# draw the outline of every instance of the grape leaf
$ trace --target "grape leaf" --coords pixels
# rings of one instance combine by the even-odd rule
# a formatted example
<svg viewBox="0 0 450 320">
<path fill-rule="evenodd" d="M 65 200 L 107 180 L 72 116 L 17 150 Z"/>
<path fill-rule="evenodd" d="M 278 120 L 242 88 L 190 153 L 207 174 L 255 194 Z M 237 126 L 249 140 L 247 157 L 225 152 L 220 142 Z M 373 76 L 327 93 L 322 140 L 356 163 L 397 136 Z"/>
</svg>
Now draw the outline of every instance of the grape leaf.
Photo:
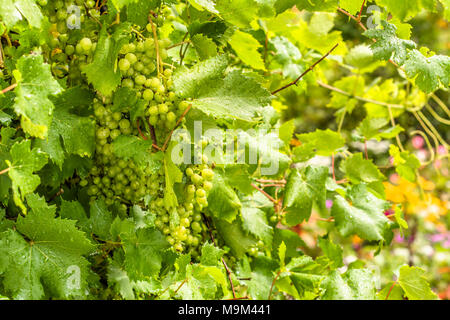
<svg viewBox="0 0 450 320">
<path fill-rule="evenodd" d="M 384 29 L 370 29 L 364 32 L 364 36 L 377 40 L 370 46 L 374 54 L 374 58 L 380 60 L 388 60 L 392 58 L 394 61 L 400 65 L 404 64 L 407 58 L 408 54 L 408 50 L 416 48 L 416 44 L 412 41 L 408 40 L 399 39 L 396 34 L 397 30 L 396 26 L 385 21 L 380 21 Z"/>
<path fill-rule="evenodd" d="M 164 200 L 164 204 L 167 210 L 174 209 L 178 204 L 178 200 L 173 188 L 175 183 L 181 183 L 183 178 L 183 174 L 179 168 L 174 164 L 171 157 L 172 149 L 176 143 L 172 142 L 169 146 L 168 150 L 164 155 L 164 169 L 166 182 L 165 185 Z"/>
<path fill-rule="evenodd" d="M 323 291 L 321 298 L 323 300 L 375 300 L 375 286 L 373 274 L 370 270 L 362 269 L 351 269 L 342 275 L 336 270 L 331 272 L 323 281 L 320 285 Z"/>
<path fill-rule="evenodd" d="M 366 117 L 360 124 L 357 129 L 358 134 L 363 137 L 367 140 L 374 139 L 378 141 L 382 139 L 390 139 L 396 137 L 400 133 L 404 131 L 404 129 L 398 125 L 391 127 L 387 129 L 383 129 L 390 121 L 386 118 L 374 118 Z"/>
<path fill-rule="evenodd" d="M 208 11 L 212 13 L 217 14 L 219 13 L 215 7 L 215 5 L 214 1 L 208 0 L 188 0 L 189 2 L 195 9 L 200 10 L 206 9 Z"/>
<path fill-rule="evenodd" d="M 328 175 L 328 168 L 324 167 L 308 167 L 305 172 L 304 177 L 296 170 L 292 171 L 287 180 L 284 202 L 284 206 L 286 207 L 286 223 L 291 226 L 297 225 L 298 224 L 305 220 L 309 220 L 311 213 L 313 202 L 324 203 L 326 194 L 325 187 L 325 182 Z"/>
<path fill-rule="evenodd" d="M 209 38 L 201 34 L 196 34 L 191 40 L 193 45 L 196 50 L 200 60 L 205 60 L 209 58 L 213 57 L 217 55 L 217 47 L 215 43 Z"/>
<path fill-rule="evenodd" d="M 438 89 L 441 83 L 444 87 L 448 88 L 450 84 L 450 57 L 441 55 L 436 55 L 429 58 L 425 57 L 419 50 L 412 50 L 408 55 L 405 65 L 405 69 L 406 73 L 409 78 L 415 78 L 415 82 L 419 88 L 426 93 L 430 93 Z"/>
<path fill-rule="evenodd" d="M 65 153 L 78 155 L 82 157 L 92 155 L 95 149 L 95 123 L 91 118 L 77 115 L 74 111 L 78 111 L 82 108 L 91 105 L 93 98 L 93 94 L 89 91 L 80 87 L 76 87 L 67 90 L 55 99 L 55 108 L 52 121 L 48 135 L 48 141 L 42 140 L 37 140 L 36 145 L 48 154 L 54 163 L 58 165 L 61 170 L 65 159 Z M 83 132 L 82 136 L 79 132 Z"/>
<path fill-rule="evenodd" d="M 62 90 L 61 86 L 58 83 L 52 76 L 49 65 L 44 63 L 43 55 L 33 55 L 23 56 L 17 61 L 17 69 L 21 74 L 17 87 L 15 91 L 16 95 L 14 107 L 16 113 L 21 116 L 21 123 L 24 131 L 33 136 L 38 137 L 43 139 L 47 137 L 48 129 L 51 123 L 54 106 L 52 102 L 48 97 L 59 94 Z"/>
<path fill-rule="evenodd" d="M 251 22 L 255 19 L 258 13 L 258 7 L 257 3 L 253 0 L 216 0 L 216 8 L 219 12 L 222 18 L 229 23 L 238 27 L 243 28 L 249 27 Z"/>
<path fill-rule="evenodd" d="M 15 26 L 18 22 L 25 18 L 32 27 L 40 28 L 43 18 L 43 16 L 38 6 L 36 5 L 35 0 L 0 0 L 0 7 L 3 9 L 0 11 L 0 15 L 7 28 L 11 28 Z"/>
<path fill-rule="evenodd" d="M 47 207 L 44 199 L 31 194 L 27 199 L 32 209 L 26 217 L 19 217 L 17 221 L 17 231 L 9 230 L 0 235 L 0 271 L 4 278 L 3 284 L 5 289 L 15 299 L 38 299 L 43 298 L 48 294 L 61 298 L 74 298 L 86 296 L 88 269 L 88 262 L 83 256 L 87 254 L 93 250 L 93 246 L 81 231 L 77 230 L 74 221 L 55 218 L 55 206 Z"/>
<path fill-rule="evenodd" d="M 324 130 L 319 129 L 311 133 L 299 134 L 298 133 L 297 138 L 303 144 L 293 149 L 293 152 L 299 162 L 306 161 L 315 156 L 316 154 L 322 156 L 329 156 L 333 154 L 336 150 L 341 148 L 345 146 L 345 141 L 341 134 L 337 132 L 331 131 L 330 129 Z"/>
<path fill-rule="evenodd" d="M 336 194 L 331 211 L 331 214 L 335 219 L 336 228 L 342 236 L 348 236 L 354 234 L 358 235 L 360 238 L 368 240 L 382 240 L 386 241 L 390 239 L 392 233 L 391 228 L 391 223 L 388 218 L 384 215 L 384 211 L 389 208 L 389 203 L 376 197 L 368 191 L 366 185 L 360 184 L 351 188 L 347 194 L 349 201 L 345 200 L 342 196 Z"/>
<path fill-rule="evenodd" d="M 127 15 L 127 21 L 131 22 L 137 25 L 144 26 L 148 25 L 148 13 L 152 10 L 156 11 L 156 10 L 160 4 L 160 0 L 147 0 L 145 1 L 140 1 L 132 2 L 128 5 L 126 9 Z"/>
<path fill-rule="evenodd" d="M 226 245 L 230 247 L 233 254 L 238 258 L 242 258 L 249 249 L 257 244 L 257 240 L 251 235 L 247 235 L 242 226 L 236 222 L 239 220 L 234 221 L 233 223 L 229 223 L 225 220 L 221 219 L 214 219 L 214 223 L 216 227 L 219 234 L 224 241 Z"/>
<path fill-rule="evenodd" d="M 121 24 L 110 37 L 107 32 L 106 25 L 100 30 L 99 38 L 94 55 L 92 63 L 88 64 L 81 69 L 86 75 L 88 80 L 94 87 L 97 90 L 108 97 L 117 87 L 121 82 L 121 73 L 117 68 L 116 63 L 119 52 L 124 44 L 128 43 L 130 37 L 129 26 L 128 24 Z"/>
<path fill-rule="evenodd" d="M 126 160 L 131 159 L 139 166 L 143 168 L 150 168 L 154 171 L 160 168 L 163 154 L 161 153 L 151 153 L 152 143 L 150 140 L 145 140 L 139 137 L 135 136 L 121 135 L 115 139 L 112 143 L 113 152 L 117 157 L 122 158 Z"/>
<path fill-rule="evenodd" d="M 245 121 L 254 121 L 260 107 L 270 104 L 271 98 L 270 93 L 254 80 L 243 75 L 238 71 L 233 71 L 223 78 L 223 73 L 227 64 L 227 59 L 221 55 L 196 64 L 192 69 L 183 69 L 175 73 L 174 78 L 174 82 L 175 92 L 182 97 L 190 97 L 195 99 L 191 102 L 194 109 L 197 108 L 206 114 L 218 118 L 233 119 L 237 119 Z"/>
<path fill-rule="evenodd" d="M 400 269 L 400 274 L 398 280 L 399 285 L 401 286 L 405 293 L 405 296 L 410 300 L 436 300 L 437 298 L 436 294 L 432 290 L 431 292 L 430 286 L 425 277 L 426 271 L 422 269 L 417 267 L 404 265 Z"/>
<path fill-rule="evenodd" d="M 213 183 L 213 187 L 209 193 L 208 198 L 208 210 L 213 213 L 213 215 L 217 217 L 225 220 L 231 223 L 235 219 L 241 208 L 242 204 L 239 198 L 233 188 L 227 183 L 225 181 L 221 173 L 215 171 Z"/>
<path fill-rule="evenodd" d="M 410 153 L 409 151 L 400 151 L 398 147 L 394 145 L 390 145 L 389 152 L 393 159 L 393 163 L 395 167 L 397 173 L 403 178 L 409 181 L 414 182 L 416 179 L 416 171 L 420 166 L 420 162 L 415 155 Z"/>
<path fill-rule="evenodd" d="M 380 181 L 385 178 L 384 176 L 373 163 L 372 160 L 363 159 L 363 153 L 356 153 L 351 156 L 343 161 L 341 165 L 341 170 L 345 173 L 348 178 L 353 184 L 357 184 L 363 182 L 368 183 L 376 182 Z"/>
<path fill-rule="evenodd" d="M 292 8 L 294 5 L 300 10 L 304 9 L 311 12 L 328 11 L 333 12 L 337 10 L 338 6 L 338 0 L 277 0 L 275 4 L 276 12 L 279 13 L 283 12 L 288 9 Z"/>
<path fill-rule="evenodd" d="M 31 149 L 31 140 L 26 140 L 12 145 L 10 152 L 11 158 L 11 162 L 7 161 L 9 168 L 8 174 L 12 181 L 13 197 L 16 204 L 26 213 L 26 209 L 22 201 L 26 195 L 30 194 L 37 188 L 40 183 L 40 177 L 34 173 L 42 168 L 47 162 L 47 155 L 38 149 Z"/>
<path fill-rule="evenodd" d="M 255 206 L 255 204 L 249 201 L 245 201 L 241 209 L 241 212 L 243 223 L 242 225 L 245 230 L 253 235 L 259 239 L 263 240 L 265 244 L 270 246 L 272 242 L 273 232 L 272 227 L 268 225 L 266 217 L 265 212 Z"/>
<path fill-rule="evenodd" d="M 343 266 L 343 249 L 338 245 L 334 243 L 327 237 L 319 237 L 318 240 L 318 245 L 322 250 L 324 254 L 332 263 L 331 267 L 335 268 L 339 268 Z"/>
<path fill-rule="evenodd" d="M 220 264 L 221 262 L 221 257 L 223 256 L 224 252 L 222 249 L 218 248 L 212 244 L 207 242 L 202 246 L 201 251 L 200 263 L 203 265 L 208 266 L 216 266 Z"/>
<path fill-rule="evenodd" d="M 228 41 L 228 42 L 236 53 L 239 58 L 246 64 L 255 69 L 265 70 L 264 62 L 258 49 L 262 48 L 262 46 L 251 34 L 243 32 L 239 30 L 235 30 L 234 34 L 232 36 Z"/>
<path fill-rule="evenodd" d="M 122 8 L 131 4 L 138 3 L 136 2 L 141 2 L 143 1 L 135 0 L 111 0 L 111 1 L 116 8 L 118 10 L 122 9 Z"/>
<path fill-rule="evenodd" d="M 219 80 L 223 75 L 228 63 L 228 58 L 224 55 L 220 55 L 213 58 L 198 63 L 190 69 L 181 67 L 176 70 L 173 76 L 174 89 L 178 96 L 182 98 L 194 97 L 201 87 L 208 86 L 210 82 Z"/>
</svg>

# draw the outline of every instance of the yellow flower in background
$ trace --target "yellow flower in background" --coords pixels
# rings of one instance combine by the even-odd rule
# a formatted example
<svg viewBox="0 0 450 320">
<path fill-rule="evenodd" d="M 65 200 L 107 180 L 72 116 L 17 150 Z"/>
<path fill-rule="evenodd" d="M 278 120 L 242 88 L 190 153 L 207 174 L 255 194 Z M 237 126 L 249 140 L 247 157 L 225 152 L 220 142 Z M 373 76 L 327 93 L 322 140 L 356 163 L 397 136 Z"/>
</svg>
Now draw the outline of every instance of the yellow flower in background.
<svg viewBox="0 0 450 320">
<path fill-rule="evenodd" d="M 419 176 L 418 183 L 413 183 L 395 176 L 390 179 L 392 182 L 385 182 L 384 184 L 387 200 L 399 204 L 403 204 L 404 212 L 407 214 L 416 214 L 424 218 L 428 221 L 439 223 L 439 218 L 447 214 L 449 209 L 449 202 L 442 200 L 432 194 L 436 184 Z"/>
</svg>

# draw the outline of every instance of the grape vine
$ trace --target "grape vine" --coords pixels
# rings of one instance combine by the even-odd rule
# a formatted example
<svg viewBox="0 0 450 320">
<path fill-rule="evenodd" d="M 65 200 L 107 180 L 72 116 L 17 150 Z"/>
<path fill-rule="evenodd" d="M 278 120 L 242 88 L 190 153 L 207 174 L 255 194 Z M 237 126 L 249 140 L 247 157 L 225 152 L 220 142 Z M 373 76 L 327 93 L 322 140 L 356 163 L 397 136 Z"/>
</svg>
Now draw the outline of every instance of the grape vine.
<svg viewBox="0 0 450 320">
<path fill-rule="evenodd" d="M 425 278 L 428 269 L 416 247 L 432 220 L 441 234 L 448 234 L 448 154 L 450 59 L 446 49 L 413 36 L 420 17 L 432 13 L 439 25 L 448 24 L 450 9 L 444 0 L 416 1 L 411 7 L 384 0 L 275 1 L 179 0 L 56 0 L 6 0 L 0 11 L 0 299 L 228 299 L 241 300 L 344 299 L 436 299 L 443 285 Z M 385 258 L 402 243 L 408 257 L 397 260 Z M 384 269 L 381 275 L 373 273 L 373 267 Z M 72 270 L 78 277 L 73 285 Z"/>
</svg>

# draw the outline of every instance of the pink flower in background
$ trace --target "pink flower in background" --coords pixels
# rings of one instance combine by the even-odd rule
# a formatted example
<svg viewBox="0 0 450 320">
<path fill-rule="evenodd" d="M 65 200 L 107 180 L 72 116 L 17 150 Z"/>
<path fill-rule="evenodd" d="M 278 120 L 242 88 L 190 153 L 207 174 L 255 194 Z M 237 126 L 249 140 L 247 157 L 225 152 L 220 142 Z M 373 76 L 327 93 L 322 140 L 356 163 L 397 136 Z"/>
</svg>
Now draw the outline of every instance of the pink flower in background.
<svg viewBox="0 0 450 320">
<path fill-rule="evenodd" d="M 423 137 L 419 136 L 414 136 L 412 139 L 412 144 L 415 149 L 421 149 L 424 145 L 425 142 Z"/>
<path fill-rule="evenodd" d="M 389 157 L 389 163 L 392 165 L 394 165 L 394 159 L 391 155 L 391 157 Z"/>
<path fill-rule="evenodd" d="M 398 184 L 400 179 L 399 175 L 395 173 L 395 174 L 390 175 L 389 179 L 391 183 L 396 184 Z"/>
<path fill-rule="evenodd" d="M 446 248 L 450 248 L 450 232 L 445 232 L 447 233 L 442 233 L 431 235 L 429 238 L 432 243 L 436 243 L 441 242 L 442 247 L 448 249 Z"/>
<path fill-rule="evenodd" d="M 435 243 L 436 242 L 440 242 L 446 239 L 446 234 L 435 234 L 430 236 L 430 241 Z"/>
<path fill-rule="evenodd" d="M 384 211 L 384 215 L 387 216 L 393 215 L 394 214 L 394 210 L 392 209 L 388 209 Z"/>
<path fill-rule="evenodd" d="M 329 209 L 332 207 L 333 203 L 333 201 L 331 200 L 326 200 L 326 208 Z"/>
<path fill-rule="evenodd" d="M 396 234 L 394 238 L 394 241 L 397 243 L 403 243 L 405 240 L 406 239 L 399 234 Z"/>
<path fill-rule="evenodd" d="M 439 159 L 434 161 L 434 165 L 436 169 L 440 169 L 442 166 L 442 161 Z"/>
<path fill-rule="evenodd" d="M 445 155 L 447 153 L 446 148 L 442 145 L 440 145 L 439 147 L 438 145 L 437 152 L 439 155 Z"/>
</svg>

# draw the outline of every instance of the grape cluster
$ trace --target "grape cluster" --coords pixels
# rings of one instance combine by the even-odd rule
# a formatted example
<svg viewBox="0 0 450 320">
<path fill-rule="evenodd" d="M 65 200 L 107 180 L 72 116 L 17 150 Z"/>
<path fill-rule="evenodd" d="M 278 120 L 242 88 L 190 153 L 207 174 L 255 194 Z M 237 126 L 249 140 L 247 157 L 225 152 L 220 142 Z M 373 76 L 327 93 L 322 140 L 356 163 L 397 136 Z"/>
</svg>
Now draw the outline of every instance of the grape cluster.
<svg viewBox="0 0 450 320">
<path fill-rule="evenodd" d="M 177 120 L 189 105 L 187 101 L 178 101 L 175 92 L 173 92 L 172 69 L 167 67 L 159 77 L 155 76 L 157 64 L 156 61 L 156 55 L 155 40 L 150 36 L 144 40 L 138 41 L 127 44 L 121 49 L 118 66 L 122 74 L 122 87 L 133 88 L 136 92 L 137 96 L 145 101 L 146 105 L 146 115 L 151 125 L 158 128 L 161 133 L 174 128 Z M 161 59 L 167 58 L 167 53 L 166 49 L 171 43 L 169 39 L 158 39 L 159 52 Z"/>
<path fill-rule="evenodd" d="M 162 232 L 166 237 L 167 241 L 174 247 L 174 249 L 181 252 L 185 250 L 195 257 L 199 254 L 199 243 L 207 234 L 207 228 L 202 219 L 202 210 L 208 206 L 207 198 L 207 194 L 212 187 L 212 180 L 214 176 L 214 172 L 205 164 L 188 166 L 185 171 L 186 178 L 185 193 L 182 198 L 184 202 L 177 207 L 176 212 L 179 219 L 179 224 L 171 223 L 171 214 L 164 206 L 164 196 L 161 189 L 155 200 L 151 202 L 150 207 L 152 211 L 157 213 L 157 218 L 154 223 Z"/>
<path fill-rule="evenodd" d="M 173 90 L 172 69 L 169 63 L 165 63 L 168 59 L 167 49 L 172 45 L 169 39 L 154 40 L 150 23 L 145 30 L 136 32 L 136 38 L 122 47 L 119 53 L 117 66 L 122 76 L 121 87 L 132 89 L 145 107 L 144 113 L 140 115 L 140 121 L 130 121 L 129 113 L 115 111 L 112 104 L 112 97 L 98 97 L 93 106 L 96 123 L 96 150 L 93 167 L 88 177 L 80 181 L 91 200 L 102 198 L 107 205 L 128 206 L 138 204 L 156 214 L 155 225 L 165 236 L 174 249 L 180 252 L 190 252 L 194 257 L 199 254 L 200 245 L 208 234 L 208 230 L 203 221 L 202 213 L 208 205 L 207 195 L 212 188 L 214 172 L 209 165 L 206 157 L 202 158 L 202 163 L 183 167 L 184 173 L 182 188 L 177 189 L 178 204 L 175 209 L 167 205 L 164 167 L 157 170 L 139 167 L 132 159 L 127 160 L 114 156 L 112 144 L 121 135 L 131 135 L 150 140 L 150 132 L 144 132 L 149 128 L 148 124 L 153 127 L 157 141 L 164 141 L 170 130 L 174 129 L 182 115 L 190 105 L 189 101 L 179 99 Z M 80 65 L 86 62 L 96 43 L 89 43 L 88 38 L 83 38 L 67 52 L 67 44 L 65 54 Z M 168 8 L 162 10 L 170 15 Z M 159 55 L 160 63 L 156 63 Z M 144 125 L 138 129 L 139 123 Z M 183 120 L 180 125 L 185 125 Z"/>
<path fill-rule="evenodd" d="M 38 2 L 46 13 L 52 26 L 50 29 L 51 35 L 48 45 L 50 54 L 49 59 L 51 63 L 53 74 L 59 78 L 68 77 L 72 84 L 78 84 L 82 81 L 81 72 L 81 68 L 92 61 L 93 54 L 97 44 L 90 39 L 96 39 L 97 36 L 96 31 L 89 32 L 86 37 L 82 37 L 80 33 L 75 31 L 78 24 L 80 28 L 85 23 L 87 14 L 94 18 L 100 15 L 98 8 L 95 8 L 96 2 L 92 0 L 88 1 L 83 1 L 79 0 L 46 2 L 48 0 L 40 0 Z"/>
<path fill-rule="evenodd" d="M 112 143 L 117 137 L 123 134 L 128 135 L 132 134 L 137 135 L 138 131 L 136 126 L 131 123 L 126 114 L 119 112 L 112 112 L 110 104 L 104 104 L 97 100 L 94 104 L 94 112 L 96 120 L 96 150 L 95 165 L 91 170 L 89 178 L 81 181 L 81 186 L 88 186 L 88 194 L 92 199 L 103 198 L 108 206 L 116 202 L 137 203 L 147 194 L 147 190 L 152 184 L 152 178 L 147 178 L 151 173 L 150 169 L 142 170 L 131 160 L 120 159 L 113 154 Z"/>
</svg>

